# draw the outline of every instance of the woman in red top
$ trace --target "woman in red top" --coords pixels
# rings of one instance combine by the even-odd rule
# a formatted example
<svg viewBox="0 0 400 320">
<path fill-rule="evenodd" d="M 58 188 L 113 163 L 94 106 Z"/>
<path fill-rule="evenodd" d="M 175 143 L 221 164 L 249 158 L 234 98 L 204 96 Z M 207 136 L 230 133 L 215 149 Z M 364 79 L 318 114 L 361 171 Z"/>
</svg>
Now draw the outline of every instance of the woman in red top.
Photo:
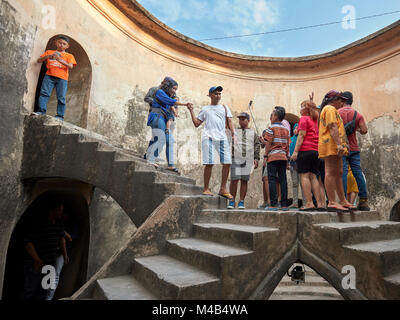
<svg viewBox="0 0 400 320">
<path fill-rule="evenodd" d="M 310 100 L 302 101 L 300 111 L 301 117 L 299 122 L 298 131 L 299 132 L 297 142 L 292 156 L 292 160 L 297 162 L 301 185 L 306 199 L 306 204 L 302 210 L 303 211 L 315 211 L 316 208 L 319 211 L 325 211 L 324 207 L 323 198 L 320 193 L 320 186 L 317 178 L 319 161 L 318 156 L 318 120 L 319 112 L 314 102 Z M 315 208 L 312 198 L 312 192 L 314 195 L 319 207 Z"/>
</svg>

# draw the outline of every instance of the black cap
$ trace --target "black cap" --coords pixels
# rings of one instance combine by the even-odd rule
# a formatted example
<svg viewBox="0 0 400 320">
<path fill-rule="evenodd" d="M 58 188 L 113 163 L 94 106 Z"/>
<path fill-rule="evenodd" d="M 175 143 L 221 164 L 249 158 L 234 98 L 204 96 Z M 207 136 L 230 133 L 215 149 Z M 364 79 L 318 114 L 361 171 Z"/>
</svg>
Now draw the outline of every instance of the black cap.
<svg viewBox="0 0 400 320">
<path fill-rule="evenodd" d="M 352 105 L 353 101 L 353 94 L 351 92 L 347 91 L 346 91 L 342 93 L 342 97 L 345 97 L 346 98 L 346 102 L 348 105 Z"/>
<path fill-rule="evenodd" d="M 237 117 L 238 118 L 247 118 L 245 119 L 250 120 L 250 117 L 248 113 L 244 112 L 240 113 Z"/>
</svg>

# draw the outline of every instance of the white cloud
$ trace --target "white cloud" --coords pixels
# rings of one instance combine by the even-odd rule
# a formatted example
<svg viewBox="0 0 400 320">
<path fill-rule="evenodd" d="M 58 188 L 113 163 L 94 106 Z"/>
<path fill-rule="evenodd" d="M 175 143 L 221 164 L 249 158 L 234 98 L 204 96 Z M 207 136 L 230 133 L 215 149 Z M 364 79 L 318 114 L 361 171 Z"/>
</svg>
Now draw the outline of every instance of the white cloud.
<svg viewBox="0 0 400 320">
<path fill-rule="evenodd" d="M 205 27 L 209 24 L 216 24 L 220 32 L 217 34 L 210 34 L 209 38 L 218 37 L 241 35 L 263 32 L 267 32 L 279 23 L 279 9 L 277 0 L 220 0 L 216 2 L 212 0 L 207 1 L 195 0 L 166 0 L 162 1 L 156 0 L 138 0 L 145 7 L 158 7 L 158 11 L 163 13 L 158 18 L 170 26 L 178 20 L 197 21 L 203 20 Z M 260 40 L 260 36 L 237 38 L 236 41 L 250 47 L 253 51 L 262 52 L 269 51 Z M 249 51 L 243 48 L 242 52 Z"/>
</svg>

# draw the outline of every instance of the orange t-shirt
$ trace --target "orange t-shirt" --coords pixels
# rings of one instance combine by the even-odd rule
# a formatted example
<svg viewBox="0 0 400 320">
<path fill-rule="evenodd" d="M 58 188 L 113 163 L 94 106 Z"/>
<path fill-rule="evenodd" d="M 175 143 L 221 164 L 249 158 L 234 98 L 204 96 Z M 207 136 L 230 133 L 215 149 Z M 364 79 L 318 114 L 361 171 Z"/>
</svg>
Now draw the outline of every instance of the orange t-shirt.
<svg viewBox="0 0 400 320">
<path fill-rule="evenodd" d="M 47 63 L 46 64 L 47 70 L 46 74 L 50 76 L 52 76 L 66 80 L 68 80 L 69 74 L 69 68 L 60 63 L 59 61 L 51 59 L 47 59 Z M 74 68 L 77 64 L 76 61 L 73 55 L 66 52 L 62 52 L 64 53 L 61 53 L 61 58 L 68 63 L 69 63 L 73 64 Z M 46 52 L 41 55 L 41 57 L 44 57 L 48 55 L 51 55 L 57 51 L 55 50 L 47 50 Z"/>
</svg>

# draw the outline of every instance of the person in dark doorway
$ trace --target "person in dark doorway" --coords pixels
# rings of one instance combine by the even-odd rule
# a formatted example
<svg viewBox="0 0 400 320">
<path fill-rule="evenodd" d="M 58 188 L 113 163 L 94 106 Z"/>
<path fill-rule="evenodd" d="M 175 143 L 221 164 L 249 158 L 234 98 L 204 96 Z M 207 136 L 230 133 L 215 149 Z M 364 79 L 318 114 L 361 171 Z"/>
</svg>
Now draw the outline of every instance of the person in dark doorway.
<svg viewBox="0 0 400 320">
<path fill-rule="evenodd" d="M 64 228 L 62 221 L 64 206 L 58 202 L 50 203 L 48 214 L 40 218 L 33 223 L 28 225 L 24 235 L 24 240 L 26 255 L 24 265 L 24 287 L 22 295 L 22 300 L 46 300 L 47 290 L 42 287 L 42 282 L 43 274 L 41 273 L 43 266 L 48 265 L 55 267 L 59 250 L 62 251 L 65 265 L 69 263 L 69 258 L 66 249 L 65 235 Z"/>
<path fill-rule="evenodd" d="M 66 245 L 67 257 L 69 258 L 67 263 L 66 263 L 65 259 L 65 255 L 64 255 L 62 250 L 59 250 L 57 256 L 55 266 L 56 275 L 55 284 L 55 288 L 53 289 L 51 288 L 47 291 L 46 300 L 52 300 L 53 298 L 59 283 L 61 271 L 62 271 L 64 264 L 69 264 L 71 261 L 72 242 L 76 240 L 78 236 L 79 230 L 78 225 L 75 220 L 72 214 L 64 209 L 63 216 L 63 220 L 65 240 Z"/>
</svg>

